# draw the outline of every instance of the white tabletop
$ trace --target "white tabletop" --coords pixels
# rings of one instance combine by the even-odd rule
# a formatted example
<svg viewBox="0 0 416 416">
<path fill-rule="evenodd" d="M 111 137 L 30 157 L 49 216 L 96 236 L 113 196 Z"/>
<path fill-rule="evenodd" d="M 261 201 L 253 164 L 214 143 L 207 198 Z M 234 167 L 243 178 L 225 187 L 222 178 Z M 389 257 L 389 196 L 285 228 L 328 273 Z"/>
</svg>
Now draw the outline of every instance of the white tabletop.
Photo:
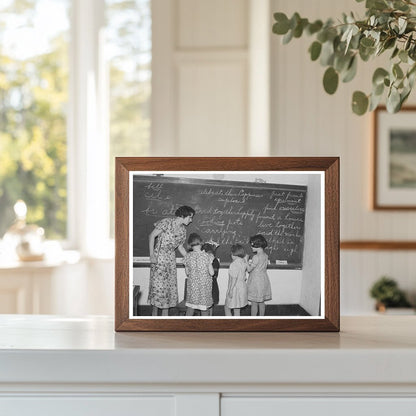
<svg viewBox="0 0 416 416">
<path fill-rule="evenodd" d="M 69 318 L 54 316 L 34 316 L 2 315 L 0 322 L 0 382 L 60 382 L 176 384 L 181 383 L 301 383 L 408 383 L 416 386 L 416 316 L 387 316 L 345 317 L 341 319 L 341 333 L 114 333 L 113 319 L 106 317 L 91 317 Z"/>
</svg>

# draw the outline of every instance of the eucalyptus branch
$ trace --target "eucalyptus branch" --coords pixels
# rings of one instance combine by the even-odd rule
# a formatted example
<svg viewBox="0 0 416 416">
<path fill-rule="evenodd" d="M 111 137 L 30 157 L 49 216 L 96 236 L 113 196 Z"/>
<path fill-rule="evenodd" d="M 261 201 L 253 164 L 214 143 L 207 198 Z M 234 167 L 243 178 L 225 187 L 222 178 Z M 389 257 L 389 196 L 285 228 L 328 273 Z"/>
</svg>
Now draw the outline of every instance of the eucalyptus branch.
<svg viewBox="0 0 416 416">
<path fill-rule="evenodd" d="M 296 13 L 290 19 L 283 13 L 274 13 L 276 22 L 273 26 L 273 32 L 278 35 L 283 35 L 283 43 L 288 43 L 294 38 L 298 38 L 307 33 L 315 38 L 309 49 L 310 56 L 313 61 L 319 60 L 320 64 L 326 68 L 323 78 L 323 85 L 326 92 L 333 95 L 336 91 L 340 80 L 344 82 L 350 82 L 357 74 L 357 61 L 361 60 L 365 62 L 391 50 L 390 59 L 392 63 L 388 68 L 377 68 L 374 72 L 372 82 L 372 91 L 369 95 L 357 90 L 353 93 L 352 108 L 355 113 L 361 115 L 376 108 L 383 96 L 387 91 L 386 102 L 387 109 L 391 112 L 398 112 L 414 87 L 416 75 L 416 19 L 416 3 L 409 0 L 366 0 L 366 19 L 356 19 L 353 14 L 347 15 L 334 26 L 333 19 L 328 19 L 325 23 L 320 20 L 312 22 Z"/>
</svg>

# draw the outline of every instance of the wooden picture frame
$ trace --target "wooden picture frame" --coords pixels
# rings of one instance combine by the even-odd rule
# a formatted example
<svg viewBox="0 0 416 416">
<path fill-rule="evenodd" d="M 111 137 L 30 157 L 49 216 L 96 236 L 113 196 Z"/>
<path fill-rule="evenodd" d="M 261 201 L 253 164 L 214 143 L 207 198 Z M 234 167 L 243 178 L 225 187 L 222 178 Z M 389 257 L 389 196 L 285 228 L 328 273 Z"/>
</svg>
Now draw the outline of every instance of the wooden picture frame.
<svg viewBox="0 0 416 416">
<path fill-rule="evenodd" d="M 416 107 L 403 107 L 399 113 L 393 114 L 388 113 L 385 107 L 378 107 L 373 114 L 373 210 L 416 210 L 416 169 L 413 168 L 416 164 L 416 126 L 415 121 Z"/>
<path fill-rule="evenodd" d="M 124 157 L 116 159 L 115 242 L 115 331 L 339 331 L 339 157 L 250 157 L 240 158 Z M 191 199 L 196 211 L 192 226 L 206 239 L 214 235 L 235 252 L 235 242 L 246 243 L 254 232 L 259 230 L 269 239 L 269 259 L 268 272 L 275 299 L 285 302 L 284 296 L 292 298 L 309 311 L 309 316 L 278 312 L 283 305 L 266 303 L 266 316 L 250 316 L 250 306 L 241 309 L 241 317 L 234 308 L 234 316 L 222 316 L 221 295 L 230 307 L 231 291 L 225 285 L 228 275 L 229 261 L 220 272 L 220 302 L 214 309 L 214 316 L 207 316 L 206 306 L 201 306 L 200 316 L 184 316 L 175 314 L 178 308 L 169 309 L 169 316 L 149 316 L 149 308 L 146 304 L 146 294 L 150 292 L 155 303 L 154 279 L 149 284 L 150 269 L 154 275 L 161 257 L 152 257 L 152 267 L 144 254 L 149 255 L 151 247 L 160 247 L 157 243 L 149 246 L 147 233 L 155 230 L 163 216 L 171 218 L 169 224 L 175 224 L 175 218 L 186 230 L 185 216 L 170 217 L 178 206 Z M 221 252 L 221 263 L 228 260 L 242 265 L 247 258 L 229 257 L 228 249 Z M 186 271 L 177 262 L 177 284 Z M 258 246 L 252 243 L 252 251 L 260 257 Z M 138 288 L 136 279 L 148 288 Z M 140 300 L 140 292 L 148 290 L 144 295 Z M 285 285 L 292 288 L 285 293 Z M 157 242 L 159 237 L 151 241 Z"/>
</svg>

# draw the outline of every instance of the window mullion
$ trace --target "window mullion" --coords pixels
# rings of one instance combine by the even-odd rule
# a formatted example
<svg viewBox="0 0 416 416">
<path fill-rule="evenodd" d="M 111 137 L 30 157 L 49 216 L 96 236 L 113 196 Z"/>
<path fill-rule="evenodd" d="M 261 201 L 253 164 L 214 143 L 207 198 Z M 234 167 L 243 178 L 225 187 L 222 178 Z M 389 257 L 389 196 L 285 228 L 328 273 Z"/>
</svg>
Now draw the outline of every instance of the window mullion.
<svg viewBox="0 0 416 416">
<path fill-rule="evenodd" d="M 68 143 L 69 233 L 71 241 L 84 255 L 95 256 L 102 253 L 102 243 L 108 241 L 108 184 L 108 149 L 107 116 L 106 69 L 103 56 L 104 26 L 105 20 L 104 16 L 105 8 L 104 0 L 73 0 L 71 70 L 71 106 L 70 127 Z"/>
</svg>

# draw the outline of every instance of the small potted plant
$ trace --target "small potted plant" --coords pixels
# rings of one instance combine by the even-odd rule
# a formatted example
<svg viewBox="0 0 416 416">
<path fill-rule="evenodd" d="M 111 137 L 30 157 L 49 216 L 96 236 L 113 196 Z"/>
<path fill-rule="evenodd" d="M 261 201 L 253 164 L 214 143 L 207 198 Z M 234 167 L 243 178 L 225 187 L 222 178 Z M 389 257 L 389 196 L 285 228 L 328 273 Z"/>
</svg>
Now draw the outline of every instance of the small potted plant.
<svg viewBox="0 0 416 416">
<path fill-rule="evenodd" d="M 405 294 L 398 286 L 397 282 L 393 279 L 386 276 L 382 276 L 381 278 L 374 283 L 370 290 L 370 296 L 376 300 L 376 310 L 380 312 L 386 312 L 386 308 L 408 308 L 412 306 L 407 299 Z"/>
</svg>

